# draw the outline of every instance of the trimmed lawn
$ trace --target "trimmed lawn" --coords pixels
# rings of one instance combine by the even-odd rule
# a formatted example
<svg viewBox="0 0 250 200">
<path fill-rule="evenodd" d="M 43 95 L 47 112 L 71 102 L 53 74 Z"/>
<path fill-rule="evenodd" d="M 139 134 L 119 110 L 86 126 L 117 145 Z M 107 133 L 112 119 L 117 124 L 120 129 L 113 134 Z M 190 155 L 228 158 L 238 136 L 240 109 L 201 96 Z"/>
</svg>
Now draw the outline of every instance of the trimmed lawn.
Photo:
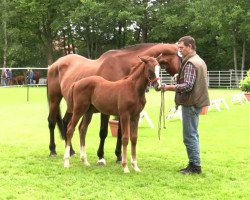
<svg viewBox="0 0 250 200">
<path fill-rule="evenodd" d="M 130 166 L 131 174 L 123 174 L 121 166 L 115 163 L 115 151 L 116 140 L 109 132 L 105 146 L 105 158 L 108 165 L 100 167 L 96 165 L 97 158 L 96 153 L 99 143 L 99 114 L 95 114 L 89 128 L 86 141 L 88 157 L 91 167 L 83 166 L 79 158 L 79 141 L 78 132 L 74 133 L 73 145 L 78 155 L 70 159 L 71 167 L 67 170 L 63 166 L 64 143 L 60 138 L 57 129 L 55 136 L 58 156 L 54 158 L 49 158 L 49 132 L 47 120 L 48 110 L 45 87 L 30 87 L 29 92 L 29 99 L 27 103 L 27 88 L 22 88 L 0 88 L 0 103 L 1 107 L 0 118 L 1 125 L 0 130 L 0 199 L 102 199 L 128 200 L 155 199 L 202 199 L 206 200 L 215 199 L 248 199 L 250 195 L 250 150 L 249 146 L 250 136 L 250 124 L 249 120 L 250 103 L 241 104 L 231 104 L 232 95 L 242 92 L 240 90 L 216 89 L 209 89 L 210 99 L 224 97 L 230 108 L 229 110 L 222 106 L 222 111 L 210 110 L 207 115 L 201 115 L 199 128 L 200 136 L 202 167 L 203 173 L 199 175 L 179 175 L 178 170 L 187 164 L 186 150 L 182 141 L 182 128 L 180 120 L 166 121 L 166 129 L 161 128 L 161 140 L 158 139 L 157 130 L 160 106 L 160 94 L 152 90 L 146 94 L 147 98 L 146 111 L 155 125 L 155 129 L 151 129 L 144 118 L 139 126 L 139 134 L 137 147 L 138 163 L 142 173 L 135 173 Z M 174 106 L 174 92 L 165 92 L 166 115 L 170 108 Z M 63 101 L 61 109 L 65 110 L 65 105 Z M 130 147 L 127 154 L 130 155 Z"/>
</svg>

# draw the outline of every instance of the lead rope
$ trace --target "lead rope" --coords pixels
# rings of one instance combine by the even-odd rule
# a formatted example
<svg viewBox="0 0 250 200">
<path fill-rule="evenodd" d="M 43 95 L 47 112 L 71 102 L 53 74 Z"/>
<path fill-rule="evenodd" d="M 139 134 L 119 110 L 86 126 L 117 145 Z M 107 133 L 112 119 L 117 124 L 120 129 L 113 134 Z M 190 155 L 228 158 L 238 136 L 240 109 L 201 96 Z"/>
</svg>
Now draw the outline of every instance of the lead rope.
<svg viewBox="0 0 250 200">
<path fill-rule="evenodd" d="M 164 95 L 164 91 L 161 91 L 161 102 L 160 111 L 158 125 L 158 137 L 160 141 L 161 124 L 162 120 L 163 121 L 163 125 L 164 129 L 166 129 L 165 120 L 165 103 L 164 105 L 165 100 Z"/>
</svg>

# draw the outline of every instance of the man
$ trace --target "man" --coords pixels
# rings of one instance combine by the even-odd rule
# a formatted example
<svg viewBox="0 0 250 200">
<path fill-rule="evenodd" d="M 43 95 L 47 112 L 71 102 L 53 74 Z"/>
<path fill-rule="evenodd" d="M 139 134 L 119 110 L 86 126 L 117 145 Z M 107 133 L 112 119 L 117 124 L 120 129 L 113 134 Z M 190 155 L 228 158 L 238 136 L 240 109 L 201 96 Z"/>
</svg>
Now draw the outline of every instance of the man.
<svg viewBox="0 0 250 200">
<path fill-rule="evenodd" d="M 198 130 L 199 114 L 203 106 L 207 106 L 210 104 L 209 100 L 207 80 L 207 68 L 205 63 L 196 53 L 196 46 L 194 38 L 190 36 L 185 36 L 180 38 L 178 42 L 179 51 L 182 56 L 182 64 L 178 74 L 177 81 L 177 85 L 163 85 L 161 89 L 164 91 L 175 91 L 175 102 L 177 106 L 181 105 L 182 109 L 183 141 L 186 147 L 189 162 L 187 167 L 180 170 L 181 173 L 186 174 L 199 174 L 202 172 L 201 167 L 200 155 L 199 138 Z"/>
<path fill-rule="evenodd" d="M 28 76 L 29 80 L 29 84 L 33 84 L 34 74 L 33 70 L 31 68 L 28 73 L 29 73 Z"/>
</svg>

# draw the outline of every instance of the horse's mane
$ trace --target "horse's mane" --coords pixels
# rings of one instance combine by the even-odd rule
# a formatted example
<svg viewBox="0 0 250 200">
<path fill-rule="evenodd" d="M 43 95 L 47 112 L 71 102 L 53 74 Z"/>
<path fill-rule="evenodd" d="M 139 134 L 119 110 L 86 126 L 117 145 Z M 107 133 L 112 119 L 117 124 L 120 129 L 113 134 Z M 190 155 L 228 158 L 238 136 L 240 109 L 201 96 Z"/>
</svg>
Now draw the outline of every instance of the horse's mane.
<svg viewBox="0 0 250 200">
<path fill-rule="evenodd" d="M 120 50 L 124 50 L 135 51 L 141 49 L 143 47 L 149 47 L 154 46 L 160 44 L 158 43 L 140 43 L 142 44 L 138 44 L 127 46 L 125 47 L 120 49 Z"/>
<path fill-rule="evenodd" d="M 102 54 L 100 57 L 106 56 L 110 54 L 114 54 L 124 52 L 131 52 L 141 50 L 143 48 L 149 48 L 156 45 L 158 45 L 161 43 L 140 43 L 142 44 L 137 44 L 129 46 L 123 47 L 125 48 L 110 50 Z"/>
</svg>

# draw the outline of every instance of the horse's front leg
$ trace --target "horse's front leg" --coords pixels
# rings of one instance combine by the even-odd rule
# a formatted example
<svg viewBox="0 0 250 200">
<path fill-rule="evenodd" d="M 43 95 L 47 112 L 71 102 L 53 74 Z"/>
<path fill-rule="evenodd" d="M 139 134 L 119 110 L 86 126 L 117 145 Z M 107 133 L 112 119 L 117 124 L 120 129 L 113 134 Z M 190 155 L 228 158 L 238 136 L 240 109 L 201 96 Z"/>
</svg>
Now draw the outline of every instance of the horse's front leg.
<svg viewBox="0 0 250 200">
<path fill-rule="evenodd" d="M 98 147 L 97 155 L 99 159 L 97 162 L 98 165 L 106 165 L 106 160 L 104 158 L 104 146 L 105 140 L 107 136 L 108 132 L 108 125 L 109 117 L 111 116 L 107 115 L 101 113 L 101 123 L 99 135 L 100 139 L 99 148 Z"/>
<path fill-rule="evenodd" d="M 80 144 L 80 158 L 83 162 L 85 166 L 90 166 L 90 165 L 87 159 L 86 147 L 85 143 L 86 135 L 89 123 L 91 122 L 92 116 L 93 113 L 88 112 L 88 113 L 85 114 L 82 119 L 81 123 L 79 127 Z"/>
<path fill-rule="evenodd" d="M 122 165 L 124 173 L 128 173 L 130 172 L 128 167 L 127 160 L 127 147 L 129 139 L 130 132 L 130 128 L 129 117 L 128 118 L 125 114 L 125 116 L 120 116 L 121 123 L 122 135 L 122 144 L 123 148 L 122 155 Z"/>
<path fill-rule="evenodd" d="M 136 116 L 136 118 L 130 122 L 131 128 L 130 140 L 131 142 L 131 163 L 133 167 L 133 168 L 136 172 L 140 172 L 140 170 L 137 164 L 136 148 L 137 142 L 138 130 L 139 116 Z"/>
<path fill-rule="evenodd" d="M 63 119 L 63 125 L 65 130 L 67 130 L 67 125 L 68 127 L 69 121 L 70 121 L 72 117 L 72 113 L 70 113 L 66 111 L 64 116 Z M 75 156 L 76 154 L 73 148 L 72 144 L 71 143 L 70 150 L 70 156 Z M 65 139 L 65 143 L 66 145 L 67 138 L 66 136 Z"/>
</svg>

